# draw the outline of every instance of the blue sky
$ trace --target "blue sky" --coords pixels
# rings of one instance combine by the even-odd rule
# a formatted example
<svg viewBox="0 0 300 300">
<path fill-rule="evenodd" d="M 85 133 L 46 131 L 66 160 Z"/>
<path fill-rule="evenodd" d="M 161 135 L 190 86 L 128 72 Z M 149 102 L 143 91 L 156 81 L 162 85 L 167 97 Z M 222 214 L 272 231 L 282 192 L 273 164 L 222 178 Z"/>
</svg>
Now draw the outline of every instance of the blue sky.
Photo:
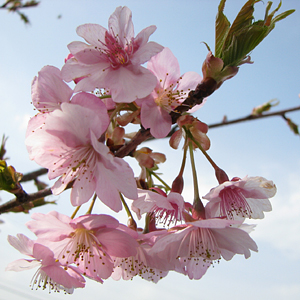
<svg viewBox="0 0 300 300">
<path fill-rule="evenodd" d="M 292 133 L 280 117 L 243 123 L 210 130 L 208 134 L 212 144 L 209 154 L 231 177 L 262 176 L 275 182 L 278 190 L 277 194 L 272 200 L 273 212 L 267 214 L 263 221 L 249 220 L 257 226 L 251 235 L 258 244 L 259 251 L 246 260 L 240 256 L 236 256 L 229 262 L 223 261 L 211 268 L 201 280 L 192 281 L 180 274 L 172 273 L 155 285 L 135 277 L 131 282 L 107 280 L 102 286 L 89 280 L 85 289 L 76 291 L 71 297 L 75 299 L 98 296 L 104 299 L 177 299 L 184 298 L 207 300 L 219 298 L 225 299 L 236 299 L 241 297 L 245 300 L 256 299 L 297 299 L 300 295 L 299 273 L 300 261 L 299 255 L 300 247 L 300 160 L 299 156 L 300 138 Z M 219 0 L 162 1 L 154 0 L 139 1 L 42 0 L 39 7 L 25 11 L 31 20 L 32 26 L 24 26 L 17 15 L 0 11 L 1 21 L 0 89 L 1 93 L 1 132 L 10 137 L 7 143 L 9 162 L 19 171 L 24 173 L 40 168 L 34 162 L 30 161 L 24 144 L 26 125 L 30 116 L 35 115 L 30 96 L 31 80 L 44 65 L 52 65 L 61 68 L 68 53 L 67 44 L 80 39 L 76 34 L 76 26 L 86 23 L 98 23 L 106 28 L 109 16 L 117 6 L 126 5 L 132 10 L 135 33 L 150 25 L 157 25 L 157 30 L 150 39 L 171 49 L 179 61 L 182 72 L 195 71 L 201 74 L 201 65 L 208 52 L 202 41 L 214 48 L 214 22 Z M 296 0 L 283 0 L 281 12 L 293 8 L 297 11 L 286 19 L 278 23 L 273 31 L 252 54 L 253 65 L 242 65 L 236 77 L 228 81 L 208 99 L 204 107 L 195 114 L 199 119 L 209 124 L 221 121 L 224 115 L 231 119 L 249 114 L 254 107 L 274 98 L 281 102 L 274 110 L 299 106 L 300 80 L 300 58 L 299 54 L 300 34 L 300 2 Z M 0 286 L 2 299 L 61 299 L 69 296 L 49 294 L 45 291 L 30 291 L 29 284 L 33 272 L 4 272 L 5 264 L 23 256 L 6 243 L 7 234 L 15 235 L 20 232 L 34 238 L 24 226 L 31 216 L 11 213 L 0 217 L 5 223 L 0 226 L 1 253 L 0 260 Z M 201 196 L 205 195 L 216 183 L 212 169 L 198 152 L 196 156 Z M 180 167 L 181 150 L 170 150 L 167 154 L 167 162 L 160 167 L 169 184 Z M 44 207 L 40 211 L 45 213 L 53 208 L 67 214 L 73 213 L 67 193 L 54 198 L 59 200 L 55 207 Z M 226 0 L 225 13 L 231 22 L 243 4 L 244 0 Z M 164 152 L 168 144 L 167 140 L 145 143 L 155 151 Z M 187 170 L 185 177 L 185 199 L 192 198 L 191 176 Z M 255 15 L 257 19 L 264 16 L 265 3 L 256 3 Z M 300 125 L 300 111 L 287 115 Z M 99 203 L 97 209 L 105 214 L 110 212 Z M 11 199 L 10 195 L 3 192 L 0 196 L 3 201 Z M 24 188 L 29 192 L 34 190 L 29 183 Z M 123 219 L 125 214 L 121 212 L 117 217 Z M 274 7 L 280 2 L 275 0 Z"/>
</svg>

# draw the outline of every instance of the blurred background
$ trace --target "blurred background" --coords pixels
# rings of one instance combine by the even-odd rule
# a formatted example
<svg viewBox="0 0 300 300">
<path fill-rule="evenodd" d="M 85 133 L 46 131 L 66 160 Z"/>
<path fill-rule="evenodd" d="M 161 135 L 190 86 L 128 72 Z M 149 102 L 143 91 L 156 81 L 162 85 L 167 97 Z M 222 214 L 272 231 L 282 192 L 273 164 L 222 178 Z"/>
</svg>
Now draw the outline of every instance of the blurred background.
<svg viewBox="0 0 300 300">
<path fill-rule="evenodd" d="M 79 299 L 85 298 L 120 299 L 193 299 L 210 300 L 219 298 L 248 300 L 253 299 L 300 299 L 300 183 L 300 139 L 289 128 L 280 116 L 209 129 L 208 135 L 212 142 L 209 153 L 218 165 L 226 171 L 229 177 L 262 176 L 275 182 L 278 190 L 276 196 L 271 199 L 273 211 L 265 214 L 265 220 L 250 220 L 246 223 L 258 225 L 251 234 L 260 249 L 248 259 L 237 255 L 229 263 L 223 260 L 208 271 L 201 280 L 190 280 L 185 276 L 173 272 L 156 284 L 136 278 L 128 282 L 124 281 L 116 282 L 109 278 L 102 284 L 87 280 L 86 289 L 78 289 L 71 296 L 30 289 L 29 284 L 35 270 L 17 273 L 3 271 L 9 262 L 24 257 L 7 243 L 7 235 L 22 233 L 31 238 L 36 237 L 23 225 L 30 219 L 30 213 L 56 210 L 71 216 L 74 209 L 70 204 L 68 192 L 47 198 L 58 203 L 34 209 L 28 214 L 10 213 L 1 215 L 0 234 L 0 299 L 61 299 L 66 298 Z M 38 7 L 22 11 L 29 17 L 31 25 L 24 25 L 17 14 L 0 10 L 1 29 L 0 74 L 0 98 L 1 104 L 0 123 L 1 133 L 9 137 L 6 145 L 9 164 L 24 174 L 40 167 L 34 162 L 30 161 L 24 144 L 27 122 L 35 113 L 31 101 L 31 81 L 43 66 L 52 65 L 61 68 L 68 53 L 67 44 L 82 39 L 76 35 L 76 26 L 86 23 L 97 23 L 107 28 L 108 19 L 117 6 L 127 6 L 132 10 L 136 36 L 144 27 L 156 25 L 157 29 L 150 39 L 170 48 L 179 61 L 182 74 L 188 71 L 201 72 L 201 67 L 207 53 L 204 41 L 214 50 L 214 26 L 219 0 L 163 0 L 124 1 L 118 0 L 103 1 L 91 0 L 42 0 Z M 278 23 L 273 31 L 251 55 L 252 65 L 242 65 L 237 75 L 222 85 L 195 114 L 201 121 L 211 124 L 222 121 L 225 114 L 228 120 L 249 115 L 253 108 L 272 99 L 278 99 L 280 103 L 273 111 L 300 106 L 300 57 L 299 53 L 300 39 L 300 2 L 296 0 L 284 0 L 279 13 L 291 9 L 296 9 L 295 13 Z M 200 153 L 196 154 L 200 193 L 203 197 L 211 188 L 217 185 L 213 170 Z M 182 157 L 182 149 L 166 151 L 167 161 L 159 167 L 166 182 L 170 184 L 179 171 Z M 225 13 L 231 23 L 245 1 L 240 0 L 226 0 Z M 185 172 L 185 188 L 183 194 L 187 202 L 193 200 L 192 179 L 189 167 Z M 165 152 L 168 147 L 168 138 L 144 143 L 155 152 Z M 260 2 L 255 5 L 255 19 L 263 19 L 266 3 Z M 111 213 L 99 200 L 94 211 L 100 213 Z M 287 114 L 295 123 L 300 124 L 300 111 Z M 10 194 L 1 191 L 0 195 L 2 203 L 13 198 Z M 22 185 L 28 193 L 36 191 L 32 183 Z M 126 223 L 125 211 L 113 215 Z M 136 176 L 140 173 L 132 159 L 127 160 L 134 165 Z M 273 9 L 280 3 L 274 0 Z M 47 183 L 47 175 L 40 178 Z"/>
</svg>

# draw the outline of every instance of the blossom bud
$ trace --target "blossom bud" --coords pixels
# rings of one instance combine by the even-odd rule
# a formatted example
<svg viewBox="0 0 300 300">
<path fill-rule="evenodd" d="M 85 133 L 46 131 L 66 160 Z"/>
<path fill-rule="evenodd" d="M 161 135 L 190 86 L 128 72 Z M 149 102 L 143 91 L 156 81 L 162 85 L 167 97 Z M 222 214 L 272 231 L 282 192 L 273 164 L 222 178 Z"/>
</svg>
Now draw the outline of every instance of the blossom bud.
<svg viewBox="0 0 300 300">
<path fill-rule="evenodd" d="M 171 192 L 175 192 L 181 194 L 183 190 L 184 185 L 184 181 L 182 175 L 178 175 L 175 179 L 172 184 Z"/>
<path fill-rule="evenodd" d="M 23 176 L 22 174 L 15 171 L 14 167 L 10 166 L 7 166 L 6 162 L 2 159 L 0 162 L 0 190 L 4 190 L 8 192 L 16 194 L 17 193 L 23 190 L 19 182 Z"/>
<path fill-rule="evenodd" d="M 274 99 L 271 100 L 265 103 L 254 108 L 253 109 L 251 114 L 255 116 L 260 115 L 264 112 L 267 111 L 268 111 L 274 106 L 278 105 L 279 103 L 279 101 L 276 102 L 275 103 L 276 100 Z M 274 104 L 271 103 L 273 102 L 275 102 Z"/>
<path fill-rule="evenodd" d="M 145 167 L 149 169 L 151 169 L 153 168 L 159 163 L 165 162 L 166 158 L 164 154 L 160 153 L 152 152 L 152 150 L 151 149 L 147 147 L 144 147 L 140 149 L 135 151 L 133 155 L 139 163 L 141 167 Z"/>
<path fill-rule="evenodd" d="M 229 179 L 225 171 L 219 168 L 218 167 L 215 171 L 215 174 L 217 179 L 220 185 L 221 184 L 225 182 L 225 181 L 229 181 Z"/>
</svg>

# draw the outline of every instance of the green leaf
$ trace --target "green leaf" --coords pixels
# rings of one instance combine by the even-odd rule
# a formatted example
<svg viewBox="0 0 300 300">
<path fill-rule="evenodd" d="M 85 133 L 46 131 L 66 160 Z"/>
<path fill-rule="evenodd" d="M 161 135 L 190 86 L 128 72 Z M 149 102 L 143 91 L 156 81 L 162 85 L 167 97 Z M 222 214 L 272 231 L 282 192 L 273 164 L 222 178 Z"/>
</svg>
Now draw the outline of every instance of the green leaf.
<svg viewBox="0 0 300 300">
<path fill-rule="evenodd" d="M 285 18 L 296 10 L 289 10 L 275 17 L 274 16 L 281 6 L 281 1 L 275 10 L 269 13 L 272 5 L 271 1 L 268 2 L 266 9 L 264 20 L 253 21 L 254 4 L 255 4 L 261 0 L 248 0 L 235 19 L 229 30 L 228 29 L 228 21 L 224 15 L 219 23 L 216 22 L 216 26 L 221 26 L 221 21 L 226 19 L 227 21 L 226 30 L 218 29 L 218 43 L 215 56 L 221 58 L 224 63 L 224 68 L 227 66 L 239 66 L 247 56 L 275 27 L 275 23 Z M 219 14 L 223 12 L 225 1 L 222 0 L 219 6 Z M 225 34 L 226 36 L 224 41 Z"/>
<path fill-rule="evenodd" d="M 226 17 L 223 12 L 226 0 L 221 0 L 221 1 L 218 8 L 218 13 L 216 18 L 215 29 L 215 57 L 220 57 L 219 55 L 222 53 L 223 45 L 229 31 L 230 27 L 230 23 Z"/>
<path fill-rule="evenodd" d="M 242 30 L 246 27 L 250 26 L 251 25 L 253 20 L 254 4 L 260 1 L 261 0 L 249 0 L 242 8 L 235 19 L 228 33 L 227 38 L 224 44 L 225 50 L 231 43 L 231 41 L 233 37 L 238 31 Z"/>
<path fill-rule="evenodd" d="M 253 25 L 241 31 L 240 31 L 238 35 L 234 35 L 232 39 L 231 44 L 223 53 L 223 57 L 222 57 L 225 66 L 229 65 L 230 66 L 237 66 L 264 38 L 268 30 L 268 27 L 264 27 Z"/>
</svg>

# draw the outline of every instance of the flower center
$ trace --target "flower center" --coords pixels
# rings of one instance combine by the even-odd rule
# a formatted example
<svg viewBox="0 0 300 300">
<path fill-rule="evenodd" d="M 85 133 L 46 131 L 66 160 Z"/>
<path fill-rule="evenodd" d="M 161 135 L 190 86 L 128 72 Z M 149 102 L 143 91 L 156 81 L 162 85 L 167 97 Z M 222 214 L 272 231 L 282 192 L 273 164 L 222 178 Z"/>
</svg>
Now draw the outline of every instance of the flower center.
<svg viewBox="0 0 300 300">
<path fill-rule="evenodd" d="M 130 56 L 131 56 L 133 52 L 133 48 L 134 48 L 131 42 L 126 42 L 125 48 L 122 44 L 118 36 L 118 35 L 111 34 L 107 31 L 106 30 L 105 37 L 105 43 L 99 40 L 99 42 L 103 44 L 104 48 L 94 47 L 100 51 L 100 53 L 106 55 L 106 57 L 112 68 L 116 69 L 123 65 L 125 65 L 129 64 L 130 60 Z"/>
<path fill-rule="evenodd" d="M 157 105 L 161 107 L 168 112 L 174 111 L 176 108 L 178 106 L 184 101 L 187 96 L 187 94 L 185 91 L 177 89 L 180 79 L 182 79 L 180 76 L 179 80 L 175 83 L 172 83 L 167 86 L 166 87 L 166 82 L 167 76 L 170 74 L 166 73 L 166 76 L 164 80 L 160 79 L 160 88 L 155 89 L 157 95 L 154 100 Z"/>
<path fill-rule="evenodd" d="M 197 228 L 191 232 L 189 250 L 189 257 L 201 257 L 208 260 L 218 260 L 221 258 L 220 255 L 220 251 L 215 238 L 213 234 L 209 228 Z"/>
<path fill-rule="evenodd" d="M 62 184 L 67 183 L 75 179 L 84 176 L 88 178 L 86 179 L 92 180 L 94 172 L 93 171 L 96 164 L 97 158 L 97 154 L 94 149 L 90 144 L 85 146 L 79 147 L 68 150 L 65 153 L 61 154 L 59 159 L 54 163 L 55 167 L 52 172 L 58 176 L 62 175 Z"/>
<path fill-rule="evenodd" d="M 235 214 L 239 216 L 251 218 L 252 211 L 250 206 L 246 198 L 242 192 L 239 188 L 226 188 L 220 192 L 220 196 L 222 200 L 220 204 L 220 211 L 221 215 L 225 216 L 226 215 L 229 219 L 233 219 Z"/>
<path fill-rule="evenodd" d="M 42 288 L 44 291 L 48 286 L 49 292 L 49 293 L 52 291 L 56 292 L 60 292 L 62 290 L 67 293 L 72 293 L 73 291 L 72 287 L 71 289 L 66 288 L 52 280 L 42 269 L 42 265 L 35 273 L 31 281 L 30 285 L 33 290 L 35 286 L 37 291 L 38 288 Z"/>
</svg>

